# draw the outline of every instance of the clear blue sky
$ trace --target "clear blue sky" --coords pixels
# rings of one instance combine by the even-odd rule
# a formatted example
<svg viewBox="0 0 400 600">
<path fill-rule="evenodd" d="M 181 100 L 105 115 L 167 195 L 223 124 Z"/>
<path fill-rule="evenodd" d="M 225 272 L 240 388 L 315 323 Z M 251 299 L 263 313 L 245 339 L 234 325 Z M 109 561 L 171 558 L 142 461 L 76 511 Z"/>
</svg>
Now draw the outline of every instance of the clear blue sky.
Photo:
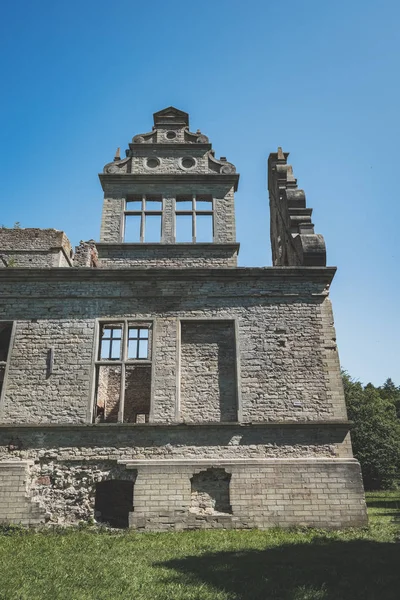
<svg viewBox="0 0 400 600">
<path fill-rule="evenodd" d="M 306 190 L 308 205 L 314 208 L 315 230 L 326 238 L 329 265 L 339 266 L 331 289 L 341 361 L 353 377 L 378 385 L 390 376 L 400 385 L 399 252 L 400 203 L 398 190 L 400 82 L 399 38 L 400 6 L 399 0 L 290 0 L 283 2 L 265 0 L 141 1 L 70 0 L 66 2 L 24 0 L 3 5 L 0 35 L 2 50 L 0 223 L 9 226 L 19 220 L 23 227 L 52 227 L 64 230 L 75 245 L 81 239 L 98 238 L 103 194 L 96 174 L 112 159 L 118 145 L 124 150 L 134 134 L 152 129 L 152 113 L 171 104 L 190 113 L 192 130 L 199 128 L 211 138 L 216 153 L 235 163 L 242 176 L 236 202 L 238 239 L 241 243 L 240 265 L 267 266 L 271 264 L 266 169 L 266 157 L 280 145 L 289 155 L 300 187 Z"/>
</svg>

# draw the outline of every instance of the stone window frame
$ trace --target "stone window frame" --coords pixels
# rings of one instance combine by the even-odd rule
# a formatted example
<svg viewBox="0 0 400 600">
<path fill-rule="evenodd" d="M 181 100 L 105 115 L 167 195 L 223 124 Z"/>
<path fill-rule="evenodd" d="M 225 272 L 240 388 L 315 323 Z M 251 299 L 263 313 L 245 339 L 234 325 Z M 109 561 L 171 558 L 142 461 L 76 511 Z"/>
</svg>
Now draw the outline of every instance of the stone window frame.
<svg viewBox="0 0 400 600">
<path fill-rule="evenodd" d="M 7 385 L 12 353 L 16 331 L 16 321 L 6 319 L 0 320 L 0 324 L 11 325 L 11 332 L 9 344 L 7 354 L 7 361 L 0 361 L 0 368 L 4 368 L 4 373 L 3 382 L 1 387 L 0 398 L 0 406 L 2 406 L 5 398 L 6 391 Z"/>
<path fill-rule="evenodd" d="M 175 196 L 174 203 L 174 241 L 176 244 L 176 233 L 177 229 L 176 224 L 176 216 L 192 216 L 192 243 L 196 243 L 197 216 L 212 216 L 212 242 L 208 243 L 214 243 L 216 238 L 215 231 L 215 198 L 210 194 L 194 193 L 196 194 L 180 194 Z M 211 210 L 197 210 L 197 202 L 203 200 L 211 203 Z M 186 209 L 178 210 L 179 202 L 189 202 L 192 202 L 192 209 Z"/>
<path fill-rule="evenodd" d="M 176 353 L 176 390 L 175 413 L 175 422 L 182 422 L 181 415 L 181 349 L 182 327 L 182 322 L 227 323 L 232 323 L 234 330 L 235 352 L 236 398 L 237 423 L 243 422 L 242 394 L 241 391 L 241 374 L 240 351 L 239 326 L 237 317 L 230 318 L 218 317 L 219 318 L 195 317 L 177 317 L 177 330 Z M 234 423 L 234 421 L 229 423 Z"/>
<path fill-rule="evenodd" d="M 121 379 L 118 418 L 117 423 L 123 423 L 125 396 L 126 367 L 131 365 L 151 367 L 151 381 L 150 402 L 149 421 L 151 421 L 153 416 L 154 378 L 154 365 L 156 323 L 154 319 L 121 318 L 123 319 L 114 318 L 106 319 L 102 318 L 97 320 L 95 326 L 95 340 L 92 365 L 91 398 L 88 414 L 88 422 L 95 423 L 96 416 L 95 412 L 96 408 L 96 388 L 97 372 L 100 366 L 121 366 Z M 100 354 L 101 342 L 100 338 L 102 325 L 112 325 L 123 324 L 120 359 L 100 359 Z M 148 327 L 149 331 L 148 344 L 148 359 L 132 358 L 128 358 L 128 343 L 129 327 L 136 324 L 138 328 Z M 104 423 L 108 426 L 113 423 Z"/>
<path fill-rule="evenodd" d="M 140 216 L 140 237 L 139 242 L 132 242 L 135 243 L 145 243 L 146 229 L 146 216 L 161 216 L 160 234 L 160 238 L 159 242 L 146 242 L 149 243 L 160 243 L 163 241 L 164 233 L 164 218 L 165 200 L 162 194 L 158 193 L 153 193 L 151 194 L 131 194 L 126 197 L 124 202 L 123 225 L 123 232 L 122 239 L 123 243 L 133 243 L 125 241 L 126 223 L 126 218 L 130 216 Z M 147 210 L 147 203 L 152 201 L 156 201 L 159 202 L 161 206 L 161 210 Z M 136 210 L 130 210 L 128 207 L 130 202 L 140 202 L 140 209 Z"/>
</svg>

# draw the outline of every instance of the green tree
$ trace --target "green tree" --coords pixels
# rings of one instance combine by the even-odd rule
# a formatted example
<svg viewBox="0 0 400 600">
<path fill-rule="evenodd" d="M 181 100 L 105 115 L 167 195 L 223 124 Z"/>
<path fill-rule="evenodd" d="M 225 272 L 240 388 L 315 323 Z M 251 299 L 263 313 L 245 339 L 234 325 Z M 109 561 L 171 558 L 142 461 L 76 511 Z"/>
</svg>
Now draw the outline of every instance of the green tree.
<svg viewBox="0 0 400 600">
<path fill-rule="evenodd" d="M 379 388 L 380 393 L 381 397 L 382 397 L 390 401 L 395 405 L 397 413 L 397 417 L 400 418 L 400 387 L 396 386 L 391 378 L 388 378 L 385 382 L 383 386 Z"/>
<path fill-rule="evenodd" d="M 389 395 L 389 391 L 382 388 L 376 388 L 370 383 L 363 387 L 361 383 L 352 380 L 348 374 L 344 372 L 343 380 L 349 419 L 353 421 L 352 438 L 354 455 L 360 462 L 364 480 L 364 484 L 367 489 L 386 489 L 393 486 L 400 478 L 400 422 L 397 416 L 395 403 Z M 390 387 L 391 394 L 393 391 L 391 385 Z"/>
</svg>

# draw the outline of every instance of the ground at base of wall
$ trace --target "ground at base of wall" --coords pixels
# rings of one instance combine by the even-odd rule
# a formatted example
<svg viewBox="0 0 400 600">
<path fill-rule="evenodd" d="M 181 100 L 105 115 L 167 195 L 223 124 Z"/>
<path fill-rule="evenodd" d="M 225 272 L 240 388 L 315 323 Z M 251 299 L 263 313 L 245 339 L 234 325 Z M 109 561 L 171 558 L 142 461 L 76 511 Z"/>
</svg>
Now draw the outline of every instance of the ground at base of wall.
<svg viewBox="0 0 400 600">
<path fill-rule="evenodd" d="M 400 530 L 400 493 L 368 493 L 370 527 L 340 531 L 329 531 L 306 529 L 256 531 L 197 531 L 157 534 L 140 534 L 130 531 L 110 531 L 93 528 L 60 530 L 56 533 L 3 528 L 0 538 L 0 597 L 10 600 L 66 600 L 72 598 L 107 600 L 164 600 L 169 597 L 178 600 L 246 600 L 295 598 L 299 600 L 362 600 L 369 599 L 397 600 L 400 583 L 399 561 L 400 557 Z"/>
</svg>

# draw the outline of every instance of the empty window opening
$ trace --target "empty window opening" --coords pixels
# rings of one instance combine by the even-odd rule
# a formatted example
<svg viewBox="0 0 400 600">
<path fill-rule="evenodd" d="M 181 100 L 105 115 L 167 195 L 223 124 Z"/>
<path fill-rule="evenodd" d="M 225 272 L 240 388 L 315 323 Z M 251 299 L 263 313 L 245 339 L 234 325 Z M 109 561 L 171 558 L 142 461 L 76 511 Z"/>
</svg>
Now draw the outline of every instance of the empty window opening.
<svg viewBox="0 0 400 600">
<path fill-rule="evenodd" d="M 129 525 L 129 513 L 134 510 L 133 505 L 134 485 L 134 481 L 114 480 L 108 480 L 96 483 L 95 502 L 95 512 L 96 520 L 117 528 L 127 528 Z"/>
<path fill-rule="evenodd" d="M 122 366 L 112 366 L 99 366 L 97 372 L 96 407 L 96 420 L 99 422 L 118 422 L 121 391 L 121 378 Z"/>
<path fill-rule="evenodd" d="M 161 196 L 155 196 L 144 195 L 140 196 L 131 196 L 126 199 L 125 218 L 124 242 L 139 243 L 137 242 L 158 243 L 162 240 L 162 211 L 163 205 Z"/>
<path fill-rule="evenodd" d="M 12 330 L 12 323 L 0 323 L 0 396 L 2 391 L 4 380 L 7 361 L 9 354 L 10 343 Z"/>
<path fill-rule="evenodd" d="M 98 423 L 103 422 L 148 422 L 150 411 L 152 365 L 151 360 L 152 324 L 125 321 L 100 324 L 100 334 L 98 358 L 96 362 L 96 381 L 95 390 L 94 421 Z"/>
<path fill-rule="evenodd" d="M 12 323 L 0 323 L 0 362 L 6 362 L 8 357 L 9 348 L 10 344 L 12 328 Z"/>
<path fill-rule="evenodd" d="M 196 195 L 190 197 L 184 196 L 177 196 L 175 204 L 175 242 L 195 242 L 199 243 L 204 242 L 209 243 L 213 242 L 214 236 L 213 201 L 212 196 Z"/>
<path fill-rule="evenodd" d="M 191 501 L 190 512 L 206 515 L 227 514 L 232 514 L 232 510 L 230 502 L 230 486 L 231 474 L 220 468 L 210 468 L 205 471 L 195 474 L 191 479 Z"/>
<path fill-rule="evenodd" d="M 142 365 L 129 365 L 126 367 L 125 380 L 125 395 L 123 421 L 131 423 L 148 422 L 150 407 L 151 385 L 151 367 Z"/>
</svg>

